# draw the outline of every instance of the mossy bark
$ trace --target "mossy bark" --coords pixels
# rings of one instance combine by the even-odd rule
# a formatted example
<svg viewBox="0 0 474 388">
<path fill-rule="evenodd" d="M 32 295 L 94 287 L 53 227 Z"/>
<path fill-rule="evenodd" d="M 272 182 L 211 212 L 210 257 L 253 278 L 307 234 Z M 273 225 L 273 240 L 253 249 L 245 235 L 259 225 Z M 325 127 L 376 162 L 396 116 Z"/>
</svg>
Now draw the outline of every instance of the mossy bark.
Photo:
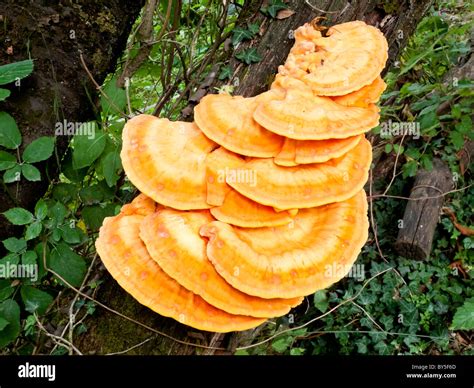
<svg viewBox="0 0 474 388">
<path fill-rule="evenodd" d="M 99 2 L 91 0 L 69 1 L 5 0 L 0 3 L 0 64 L 6 64 L 30 58 L 34 60 L 34 70 L 31 76 L 22 80 L 18 87 L 14 84 L 8 85 L 12 95 L 5 102 L 0 104 L 0 111 L 6 111 L 14 117 L 22 134 L 23 140 L 21 149 L 40 136 L 55 136 L 55 123 L 65 120 L 69 122 L 86 122 L 95 119 L 94 102 L 97 92 L 81 64 L 80 52 L 92 75 L 100 85 L 108 74 L 113 71 L 144 1 L 106 0 Z M 52 158 L 49 163 L 42 163 L 40 167 L 43 178 L 41 182 L 28 182 L 23 179 L 19 182 L 11 184 L 0 190 L 0 213 L 13 206 L 31 208 L 48 187 L 49 179 L 54 179 L 61 168 L 61 159 L 69 141 L 68 136 L 61 136 L 57 139 L 57 158 Z M 0 240 L 16 232 L 4 218 L 0 216 Z"/>
<path fill-rule="evenodd" d="M 330 25 L 356 19 L 360 19 L 378 27 L 385 33 L 390 45 L 390 64 L 392 64 L 432 2 L 431 0 L 409 1 L 346 1 L 290 0 L 287 5 L 296 13 L 284 20 L 270 19 L 257 12 L 247 12 L 251 20 L 242 20 L 242 24 L 249 21 L 261 24 L 262 35 L 240 47 L 239 51 L 249 44 L 256 48 L 263 58 L 262 62 L 249 66 L 244 66 L 234 59 L 230 61 L 231 66 L 238 71 L 239 84 L 234 90 L 235 94 L 250 96 L 257 94 L 267 89 L 279 65 L 283 63 L 293 42 L 288 35 L 290 31 L 318 16 L 328 17 L 324 24 Z M 152 332 L 107 311 L 98 309 L 96 315 L 88 321 L 88 332 L 78 339 L 77 346 L 85 353 L 98 353 L 102 354 L 122 351 L 151 338 L 148 342 L 127 352 L 127 354 L 202 354 L 203 350 L 180 344 Z M 99 300 L 124 314 L 181 340 L 207 345 L 214 342 L 219 346 L 227 347 L 232 351 L 237 346 L 252 340 L 256 331 L 235 335 L 229 334 L 217 337 L 212 333 L 204 333 L 182 325 L 173 320 L 164 318 L 141 306 L 123 291 L 113 280 L 107 277 L 99 292 Z M 260 7 L 259 1 L 248 1 L 245 6 L 255 10 Z M 329 11 L 322 14 L 316 9 Z M 209 89 L 219 85 L 215 82 Z"/>
</svg>

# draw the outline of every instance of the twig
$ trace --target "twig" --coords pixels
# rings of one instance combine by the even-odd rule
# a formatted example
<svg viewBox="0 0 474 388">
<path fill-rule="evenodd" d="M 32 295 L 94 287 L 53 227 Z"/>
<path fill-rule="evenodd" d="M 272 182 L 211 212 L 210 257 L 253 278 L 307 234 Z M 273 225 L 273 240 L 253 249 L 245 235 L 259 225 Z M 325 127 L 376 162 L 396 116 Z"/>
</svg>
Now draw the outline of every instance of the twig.
<svg viewBox="0 0 474 388">
<path fill-rule="evenodd" d="M 393 269 L 394 268 L 390 267 L 377 273 L 366 281 L 359 290 L 354 296 L 343 301 L 325 313 L 316 317 L 305 323 L 301 325 L 291 328 L 283 330 L 265 339 L 254 344 L 237 348 L 237 350 L 243 350 L 248 349 L 262 345 L 283 334 L 301 329 L 319 320 L 335 311 L 344 305 L 356 299 L 370 282 L 377 277 Z"/>
<path fill-rule="evenodd" d="M 94 78 L 87 66 L 83 57 L 82 52 L 79 52 L 81 63 L 88 76 L 93 83 L 96 88 L 101 94 L 116 111 L 121 116 L 126 119 L 130 118 L 130 117 L 123 113 L 117 106 L 109 97 L 103 90 L 102 88 L 97 82 Z"/>
<path fill-rule="evenodd" d="M 143 345 L 153 339 L 155 338 L 153 337 L 151 337 L 125 350 L 117 352 L 111 353 L 106 354 L 107 356 L 118 355 L 124 354 Z"/>
<path fill-rule="evenodd" d="M 83 354 L 71 343 L 62 337 L 53 334 L 47 331 L 40 321 L 35 311 L 34 315 L 39 328 L 49 337 L 53 339 L 56 343 L 58 342 L 63 346 L 65 345 L 76 352 L 79 356 Z"/>
</svg>

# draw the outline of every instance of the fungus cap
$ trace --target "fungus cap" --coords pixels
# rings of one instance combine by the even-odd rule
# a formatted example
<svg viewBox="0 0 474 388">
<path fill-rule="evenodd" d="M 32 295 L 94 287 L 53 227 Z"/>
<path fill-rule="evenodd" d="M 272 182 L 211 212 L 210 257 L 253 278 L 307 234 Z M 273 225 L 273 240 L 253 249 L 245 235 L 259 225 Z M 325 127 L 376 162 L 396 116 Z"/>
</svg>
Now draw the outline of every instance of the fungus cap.
<svg viewBox="0 0 474 388">
<path fill-rule="evenodd" d="M 371 104 L 366 108 L 340 105 L 328 97 L 316 96 L 303 82 L 280 76 L 276 81 L 275 90 L 285 89 L 283 94 L 275 94 L 275 98 L 265 100 L 257 106 L 253 116 L 258 123 L 270 131 L 289 138 L 300 140 L 314 140 L 339 139 L 354 136 L 368 131 L 379 124 L 379 111 L 376 105 Z"/>
<path fill-rule="evenodd" d="M 362 189 L 353 197 L 345 201 L 314 208 L 300 210 L 291 224 L 278 227 L 250 229 L 234 227 L 216 220 L 201 228 L 201 234 L 209 239 L 207 254 L 217 270 L 231 285 L 245 293 L 264 298 L 284 297 L 288 298 L 311 294 L 318 290 L 325 288 L 338 281 L 349 272 L 368 236 L 367 202 L 365 194 Z"/>
<path fill-rule="evenodd" d="M 272 159 L 253 159 L 247 162 L 241 169 L 246 170 L 255 175 L 257 184 L 253 185 L 246 182 L 228 182 L 236 191 L 258 203 L 280 209 L 290 209 L 307 208 L 345 200 L 351 197 L 361 190 L 368 178 L 368 172 L 372 157 L 370 142 L 362 138 L 353 149 L 339 158 L 332 159 L 326 162 L 303 165 L 299 165 L 295 167 L 282 167 L 275 164 Z"/>
<path fill-rule="evenodd" d="M 242 155 L 257 157 L 271 157 L 277 154 L 284 140 L 281 137 L 267 130 L 258 124 L 253 118 L 253 112 L 259 103 L 269 98 L 269 95 L 265 93 L 257 97 L 245 98 L 241 96 L 231 96 L 227 94 L 210 94 L 202 98 L 198 105 L 194 109 L 194 118 L 198 126 L 206 136 L 227 149 Z"/>
<path fill-rule="evenodd" d="M 328 29 L 324 37 L 308 23 L 298 28 L 295 32 L 295 44 L 284 65 L 279 67 L 279 73 L 299 79 L 312 88 L 316 95 L 325 96 L 336 96 L 351 93 L 373 82 L 379 75 L 385 66 L 388 56 L 388 44 L 383 34 L 376 28 L 361 21 L 354 21 L 334 26 Z"/>
<path fill-rule="evenodd" d="M 264 299 L 250 296 L 239 291 L 227 283 L 217 272 L 207 257 L 206 248 L 206 242 L 199 234 L 200 228 L 214 220 L 208 211 L 191 211 L 185 212 L 168 209 L 163 209 L 146 217 L 141 225 L 140 236 L 147 248 L 150 255 L 167 274 L 187 289 L 202 297 L 205 301 L 222 310 L 232 314 L 268 318 L 286 314 L 291 308 L 301 303 L 301 298 L 286 299 Z"/>
<path fill-rule="evenodd" d="M 211 207 L 206 201 L 207 194 L 205 177 L 206 173 L 205 161 L 206 157 L 217 145 L 205 137 L 194 123 L 180 122 L 175 122 L 149 115 L 139 115 L 128 121 L 123 131 L 123 147 L 121 153 L 122 164 L 129 179 L 139 190 L 160 204 L 182 210 L 197 209 L 205 209 Z"/>
<path fill-rule="evenodd" d="M 106 218 L 100 230 L 99 237 L 96 241 L 96 248 L 105 266 L 117 282 L 140 303 L 160 314 L 169 317 L 194 328 L 214 332 L 226 332 L 250 329 L 261 324 L 265 320 L 246 316 L 233 315 L 213 307 L 198 296 L 187 290 L 163 272 L 155 261 L 150 257 L 146 248 L 139 236 L 140 226 L 145 216 L 121 214 L 117 216 Z"/>
</svg>

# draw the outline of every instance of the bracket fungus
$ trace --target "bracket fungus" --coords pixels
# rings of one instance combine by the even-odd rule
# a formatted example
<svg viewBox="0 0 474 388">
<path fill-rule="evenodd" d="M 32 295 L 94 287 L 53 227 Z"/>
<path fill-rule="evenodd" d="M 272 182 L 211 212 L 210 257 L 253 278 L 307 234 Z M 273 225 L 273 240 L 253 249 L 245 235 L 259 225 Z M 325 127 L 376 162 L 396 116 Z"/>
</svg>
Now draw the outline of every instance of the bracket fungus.
<svg viewBox="0 0 474 388">
<path fill-rule="evenodd" d="M 325 37 L 309 23 L 298 28 L 295 32 L 295 43 L 284 65 L 279 67 L 279 73 L 299 79 L 309 86 L 318 96 L 336 96 L 348 94 L 372 83 L 379 75 L 383 69 L 388 58 L 388 44 L 382 33 L 376 28 L 361 21 L 353 21 L 334 26 L 328 29 Z"/>
<path fill-rule="evenodd" d="M 187 289 L 195 293 L 214 306 L 231 314 L 244 315 L 262 318 L 268 318 L 286 314 L 291 308 L 301 303 L 302 298 L 284 299 L 263 299 L 247 295 L 230 286 L 217 272 L 207 257 L 206 248 L 206 243 L 199 233 L 200 228 L 214 220 L 208 211 L 199 211 L 181 212 L 170 209 L 164 209 L 146 217 L 141 224 L 140 235 L 146 246 L 150 255 L 167 274 Z"/>
<path fill-rule="evenodd" d="M 367 180 L 372 157 L 371 146 L 363 134 L 378 124 L 380 111 L 376 105 L 386 86 L 380 75 L 387 59 L 387 42 L 380 31 L 359 21 L 332 26 L 323 36 L 321 29 L 309 23 L 295 30 L 295 43 L 269 90 L 250 98 L 222 94 L 205 96 L 194 109 L 195 123 L 177 122 L 142 114 L 127 121 L 123 133 L 122 163 L 127 176 L 140 193 L 131 203 L 123 206 L 119 215 L 105 219 L 96 242 L 97 250 L 107 269 L 122 287 L 140 302 L 156 312 L 198 329 L 219 332 L 244 330 L 258 326 L 268 319 L 284 315 L 301 302 L 303 297 L 337 282 L 349 272 L 368 236 L 367 200 L 363 187 Z"/>
<path fill-rule="evenodd" d="M 227 94 L 209 94 L 201 99 L 200 103 L 194 108 L 194 118 L 196 123 L 206 136 L 227 149 L 236 153 L 243 155 L 266 158 L 274 156 L 280 149 L 284 139 L 260 126 L 253 118 L 252 114 L 258 104 L 268 99 L 267 95 L 263 94 L 258 97 L 246 98 L 239 96 L 231 96 Z"/>
<path fill-rule="evenodd" d="M 277 227 L 250 229 L 234 227 L 219 221 L 214 221 L 201 228 L 201 234 L 209 238 L 207 254 L 217 270 L 231 285 L 245 293 L 265 298 L 273 298 L 278 297 L 289 298 L 311 294 L 336 282 L 347 274 L 367 239 L 368 233 L 367 202 L 364 190 L 360 190 L 357 194 L 348 200 L 314 208 L 300 210 L 291 224 Z"/>
<path fill-rule="evenodd" d="M 378 125 L 379 121 L 379 110 L 374 103 L 365 108 L 341 105 L 328 97 L 315 95 L 308 86 L 302 82 L 286 77 L 285 81 L 278 81 L 283 83 L 285 91 L 281 98 L 276 98 L 260 103 L 255 110 L 253 116 L 256 122 L 270 131 L 289 138 L 301 140 L 314 140 L 337 139 L 345 138 L 363 133 Z"/>
<path fill-rule="evenodd" d="M 368 178 L 368 172 L 372 159 L 371 144 L 365 139 L 361 139 L 357 146 L 339 158 L 332 159 L 324 163 L 318 163 L 288 167 L 277 166 L 272 159 L 253 159 L 249 161 L 241 168 L 251 171 L 256 175 L 257 185 L 253 185 L 245 181 L 241 181 L 229 183 L 236 191 L 258 203 L 281 209 L 307 208 L 345 200 L 349 198 L 362 189 Z"/>
<path fill-rule="evenodd" d="M 194 123 L 180 122 L 175 122 L 149 115 L 139 115 L 128 121 L 123 130 L 123 145 L 121 156 L 123 166 L 128 178 L 140 191 L 150 197 L 158 203 L 178 209 L 205 209 L 210 207 L 206 201 L 207 194 L 205 181 L 206 171 L 204 162 L 207 155 L 218 146 L 203 135 Z M 180 190 L 175 190 L 179 186 Z"/>
<path fill-rule="evenodd" d="M 145 217 L 143 214 L 133 214 L 129 213 L 106 218 L 100 230 L 99 237 L 96 241 L 96 248 L 106 268 L 120 285 L 139 302 L 161 315 L 173 318 L 180 322 L 202 330 L 217 332 L 225 332 L 248 329 L 263 323 L 263 319 L 230 314 L 207 303 L 200 297 L 187 290 L 166 274 L 150 256 L 144 244 L 139 236 L 140 227 Z"/>
</svg>

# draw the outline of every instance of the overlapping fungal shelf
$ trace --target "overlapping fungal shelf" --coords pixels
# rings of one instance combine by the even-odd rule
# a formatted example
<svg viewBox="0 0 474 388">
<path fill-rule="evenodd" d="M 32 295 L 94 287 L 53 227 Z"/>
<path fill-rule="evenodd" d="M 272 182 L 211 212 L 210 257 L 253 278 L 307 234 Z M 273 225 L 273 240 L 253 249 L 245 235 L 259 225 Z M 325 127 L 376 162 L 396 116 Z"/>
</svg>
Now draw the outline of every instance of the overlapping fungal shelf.
<svg viewBox="0 0 474 388">
<path fill-rule="evenodd" d="M 148 115 L 139 115 L 128 121 L 123 132 L 122 163 L 128 178 L 141 193 L 116 216 L 105 219 L 96 243 L 97 250 L 104 264 L 120 285 L 140 302 L 158 313 L 198 329 L 216 332 L 245 330 L 260 325 L 267 319 L 284 315 L 301 302 L 303 298 L 338 281 L 349 272 L 368 236 L 367 201 L 363 188 L 367 180 L 372 157 L 370 145 L 363 134 L 378 124 L 379 110 L 375 104 L 386 87 L 380 75 L 387 59 L 387 42 L 379 30 L 360 21 L 332 26 L 324 36 L 309 23 L 295 31 L 295 44 L 268 91 L 250 98 L 221 94 L 205 96 L 195 108 L 195 123 L 177 122 Z"/>
</svg>

